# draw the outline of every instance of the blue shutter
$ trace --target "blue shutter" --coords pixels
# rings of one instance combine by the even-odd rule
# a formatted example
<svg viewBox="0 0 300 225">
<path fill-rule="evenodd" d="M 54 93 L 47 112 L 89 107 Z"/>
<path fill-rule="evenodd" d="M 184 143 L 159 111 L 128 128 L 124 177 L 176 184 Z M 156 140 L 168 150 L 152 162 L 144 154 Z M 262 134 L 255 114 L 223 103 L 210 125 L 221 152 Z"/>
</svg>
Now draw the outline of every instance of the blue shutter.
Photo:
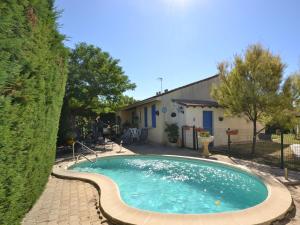
<svg viewBox="0 0 300 225">
<path fill-rule="evenodd" d="M 204 130 L 209 131 L 210 134 L 213 135 L 213 112 L 211 111 L 203 111 L 203 129 L 206 129 Z"/>
<path fill-rule="evenodd" d="M 147 111 L 147 107 L 144 107 L 144 127 L 148 127 L 148 118 Z"/>
<path fill-rule="evenodd" d="M 152 105 L 151 109 L 152 113 L 152 128 L 156 128 L 156 105 L 154 105 L 156 104 Z"/>
</svg>

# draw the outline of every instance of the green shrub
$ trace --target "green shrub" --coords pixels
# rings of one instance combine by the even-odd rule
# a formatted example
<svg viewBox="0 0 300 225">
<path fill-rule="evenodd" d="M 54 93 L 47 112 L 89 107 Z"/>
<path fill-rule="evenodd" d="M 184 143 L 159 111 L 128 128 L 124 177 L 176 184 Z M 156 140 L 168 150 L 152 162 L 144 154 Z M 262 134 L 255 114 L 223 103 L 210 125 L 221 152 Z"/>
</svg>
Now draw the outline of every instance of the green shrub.
<svg viewBox="0 0 300 225">
<path fill-rule="evenodd" d="M 178 141 L 179 135 L 179 128 L 177 124 L 175 123 L 170 124 L 166 123 L 165 133 L 166 131 L 168 138 L 168 139 L 170 143 L 176 143 Z"/>
<path fill-rule="evenodd" d="M 202 137 L 210 137 L 211 136 L 209 132 L 207 131 L 201 131 L 203 132 L 199 132 L 199 136 Z"/>
<path fill-rule="evenodd" d="M 51 170 L 54 160 L 59 117 L 64 93 L 67 73 L 67 59 L 68 53 L 62 42 L 64 37 L 58 33 L 56 22 L 57 14 L 53 9 L 53 0 L 1 0 L 0 5 L 0 223 L 8 225 L 19 224 L 23 216 L 32 206 L 43 190 Z"/>
</svg>

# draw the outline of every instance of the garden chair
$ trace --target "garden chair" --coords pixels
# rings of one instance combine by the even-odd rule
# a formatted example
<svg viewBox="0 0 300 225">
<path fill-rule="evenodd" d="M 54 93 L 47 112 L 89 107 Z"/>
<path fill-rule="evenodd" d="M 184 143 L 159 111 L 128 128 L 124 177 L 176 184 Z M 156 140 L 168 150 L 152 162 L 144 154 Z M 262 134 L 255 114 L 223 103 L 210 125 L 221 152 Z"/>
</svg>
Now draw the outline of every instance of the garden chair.
<svg viewBox="0 0 300 225">
<path fill-rule="evenodd" d="M 290 145 L 291 151 L 292 149 L 293 154 L 296 158 L 300 158 L 300 144 L 294 144 Z"/>
<path fill-rule="evenodd" d="M 107 150 L 113 150 L 114 144 L 114 142 L 109 139 L 108 139 L 104 137 L 98 137 L 97 142 L 96 148 L 98 147 L 99 149 L 99 146 L 102 150 L 106 151 Z"/>
<path fill-rule="evenodd" d="M 128 131 L 127 129 L 121 137 L 121 139 L 122 143 L 126 145 L 127 144 L 132 144 L 133 142 L 133 137 L 131 132 L 128 128 Z"/>
<path fill-rule="evenodd" d="M 259 133 L 258 136 L 259 140 L 266 141 L 272 141 L 272 135 L 270 134 Z"/>
<path fill-rule="evenodd" d="M 140 129 L 141 134 L 140 132 L 140 135 L 139 140 L 142 144 L 143 143 L 147 142 L 148 136 L 148 129 L 147 128 L 144 128 Z"/>
<path fill-rule="evenodd" d="M 129 128 L 129 132 L 131 133 L 133 139 L 139 141 L 140 137 L 140 133 L 142 133 L 138 130 L 140 129 L 134 128 Z"/>
</svg>

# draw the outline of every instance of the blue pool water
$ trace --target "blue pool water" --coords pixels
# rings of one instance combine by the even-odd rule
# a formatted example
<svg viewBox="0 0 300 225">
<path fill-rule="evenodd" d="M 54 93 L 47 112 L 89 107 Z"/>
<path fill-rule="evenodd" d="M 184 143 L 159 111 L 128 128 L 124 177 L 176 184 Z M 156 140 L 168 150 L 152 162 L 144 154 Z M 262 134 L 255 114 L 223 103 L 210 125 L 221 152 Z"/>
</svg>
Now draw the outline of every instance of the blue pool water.
<svg viewBox="0 0 300 225">
<path fill-rule="evenodd" d="M 267 198 L 268 192 L 266 187 L 262 181 L 257 177 L 241 170 L 218 163 L 211 162 L 200 160 L 174 157 L 164 156 L 116 156 L 98 159 L 97 163 L 84 162 L 69 168 L 76 171 L 96 173 L 106 175 L 116 182 L 119 187 L 120 193 L 124 202 L 133 207 L 146 210 L 164 213 L 191 214 L 200 214 L 226 212 L 244 209 L 259 204 Z"/>
</svg>

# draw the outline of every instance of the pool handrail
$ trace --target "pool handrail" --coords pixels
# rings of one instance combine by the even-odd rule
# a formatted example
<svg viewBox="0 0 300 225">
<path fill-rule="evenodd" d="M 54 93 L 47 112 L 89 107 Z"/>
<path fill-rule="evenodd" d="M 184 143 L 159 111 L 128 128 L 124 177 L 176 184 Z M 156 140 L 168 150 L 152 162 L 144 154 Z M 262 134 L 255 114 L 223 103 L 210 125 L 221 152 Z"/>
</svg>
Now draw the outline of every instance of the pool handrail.
<svg viewBox="0 0 300 225">
<path fill-rule="evenodd" d="M 82 143 L 78 141 L 74 141 L 72 145 L 73 155 L 73 160 L 77 163 L 78 160 L 80 156 L 84 157 L 85 158 L 89 161 L 94 163 L 95 162 L 97 161 L 97 156 L 98 158 L 97 152 L 91 149 Z M 80 145 L 86 150 L 87 150 L 92 153 L 95 154 L 95 161 L 90 160 L 90 159 L 83 154 L 81 152 L 76 158 L 75 153 L 75 145 L 76 143 Z"/>
</svg>

